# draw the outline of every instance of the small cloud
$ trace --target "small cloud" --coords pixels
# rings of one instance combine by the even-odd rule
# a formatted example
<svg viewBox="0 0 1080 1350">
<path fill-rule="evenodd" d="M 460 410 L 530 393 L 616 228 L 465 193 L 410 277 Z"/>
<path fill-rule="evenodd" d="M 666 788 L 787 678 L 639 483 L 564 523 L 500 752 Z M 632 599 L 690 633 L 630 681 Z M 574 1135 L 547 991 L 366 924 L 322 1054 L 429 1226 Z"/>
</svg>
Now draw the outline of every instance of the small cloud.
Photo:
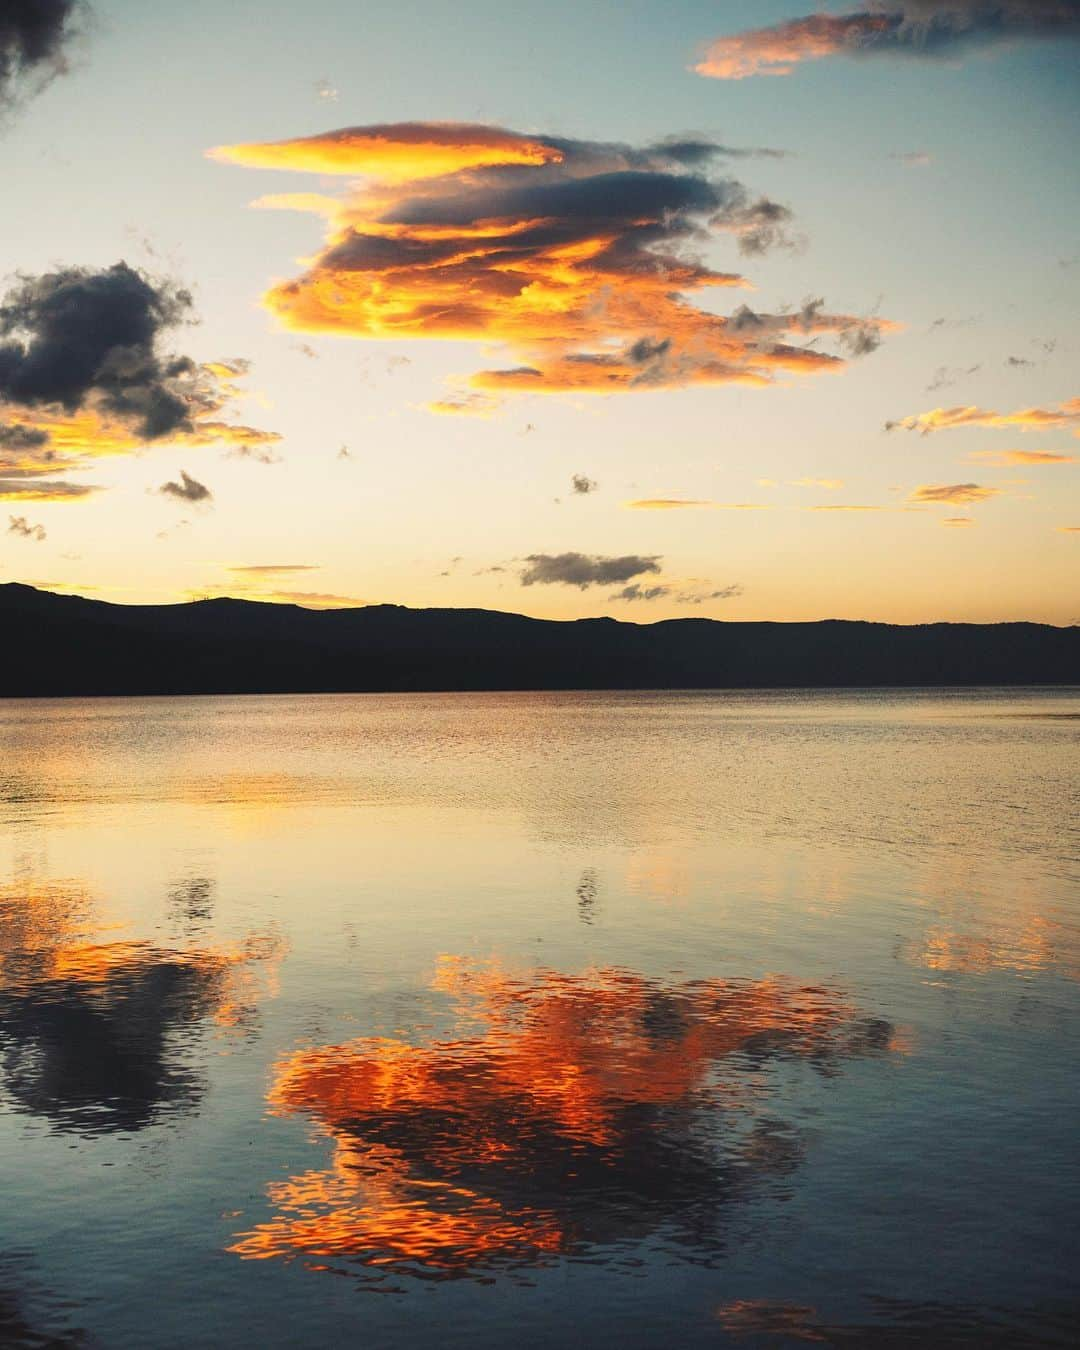
<svg viewBox="0 0 1080 1350">
<path fill-rule="evenodd" d="M 969 460 L 1003 467 L 1016 466 L 1038 466 L 1072 464 L 1080 462 L 1080 457 L 1045 451 L 1013 450 L 987 450 L 970 452 L 967 458 Z"/>
<path fill-rule="evenodd" d="M 319 353 L 307 343 L 300 342 L 293 344 L 294 349 L 307 358 L 311 360 L 319 360 Z"/>
<path fill-rule="evenodd" d="M 820 478 L 804 477 L 796 480 L 789 480 L 789 485 L 810 488 L 817 488 L 825 490 L 839 490 L 845 486 L 844 480 L 827 478 Z"/>
<path fill-rule="evenodd" d="M 940 389 L 950 387 L 962 379 L 977 373 L 981 368 L 981 362 L 967 368 L 953 368 L 945 366 L 937 367 L 931 380 L 925 388 L 925 392 L 935 392 Z"/>
<path fill-rule="evenodd" d="M 592 585 L 626 582 L 639 575 L 660 573 L 659 555 L 630 555 L 616 556 L 586 555 L 576 551 L 553 555 L 539 554 L 527 556 L 523 561 L 527 565 L 518 572 L 522 586 L 558 584 L 577 587 L 583 590 Z"/>
<path fill-rule="evenodd" d="M 847 504 L 819 504 L 805 509 L 816 512 L 858 512 L 877 511 L 885 509 L 879 505 Z"/>
<path fill-rule="evenodd" d="M 262 564 L 258 565 L 236 565 L 225 568 L 228 572 L 236 574 L 259 575 L 276 575 L 320 570 L 321 565 L 307 564 Z"/>
<path fill-rule="evenodd" d="M 961 483 L 959 484 L 937 484 L 917 486 L 909 495 L 908 501 L 918 503 L 928 503 L 957 505 L 978 503 L 1002 494 L 1001 489 L 982 486 L 974 483 Z"/>
<path fill-rule="evenodd" d="M 949 527 L 968 527 L 977 524 L 973 518 L 965 516 L 959 517 L 949 517 L 942 520 L 943 525 Z"/>
<path fill-rule="evenodd" d="M 328 79 L 320 79 L 315 82 L 314 87 L 315 92 L 318 99 L 325 102 L 337 102 L 339 97 L 339 91 Z"/>
<path fill-rule="evenodd" d="M 1069 533 L 1080 533 L 1080 525 L 1075 525 L 1073 526 L 1061 526 L 1057 527 L 1058 532 Z"/>
<path fill-rule="evenodd" d="M 672 587 L 664 584 L 644 587 L 636 583 L 632 583 L 608 597 L 610 601 L 649 601 L 670 596 Z"/>
<path fill-rule="evenodd" d="M 480 393 L 464 393 L 439 400 L 429 402 L 425 406 L 428 411 L 437 415 L 466 416 L 491 418 L 500 406 L 500 401 L 488 395 Z"/>
<path fill-rule="evenodd" d="M 0 471 L 0 501 L 61 501 L 81 499 L 102 490 L 99 486 L 73 483 L 60 480 L 51 480 L 7 478 Z"/>
<path fill-rule="evenodd" d="M 778 481 L 770 478 L 760 478 L 755 481 L 758 487 L 769 489 L 778 487 Z"/>
<path fill-rule="evenodd" d="M 1020 368 L 1032 367 L 1035 363 L 1028 359 L 1012 355 L 1008 355 L 1004 364 L 1009 367 Z"/>
<path fill-rule="evenodd" d="M 188 475 L 185 471 L 180 470 L 180 481 L 168 481 L 157 489 L 158 494 L 189 504 L 205 504 L 212 500 L 213 495 L 209 488 Z"/>
<path fill-rule="evenodd" d="M 346 445 L 342 444 L 339 449 L 336 456 L 337 459 L 343 461 L 348 461 L 353 459 L 354 457 Z"/>
<path fill-rule="evenodd" d="M 704 499 L 655 498 L 628 501 L 623 504 L 627 509 L 642 510 L 666 510 L 686 508 L 711 508 L 716 504 L 710 500 Z"/>
<path fill-rule="evenodd" d="M 889 157 L 900 162 L 906 167 L 912 168 L 925 167 L 932 163 L 932 157 L 928 152 L 921 150 L 910 151 L 894 153 Z"/>
<path fill-rule="evenodd" d="M 44 541 L 47 536 L 44 527 L 39 524 L 31 526 L 26 517 L 10 515 L 9 520 L 9 525 L 7 533 L 28 539 L 32 539 L 39 542 Z"/>
<path fill-rule="evenodd" d="M 743 587 L 738 583 L 710 590 L 707 583 L 703 586 L 677 585 L 670 583 L 643 586 L 637 583 L 631 583 L 608 597 L 611 602 L 646 602 L 661 599 L 668 599 L 675 603 L 698 606 L 709 601 L 735 598 L 743 593 Z"/>
<path fill-rule="evenodd" d="M 575 495 L 586 495 L 594 492 L 598 489 L 598 485 L 597 481 L 590 478 L 583 474 L 576 473 L 572 475 L 572 490 Z"/>
</svg>

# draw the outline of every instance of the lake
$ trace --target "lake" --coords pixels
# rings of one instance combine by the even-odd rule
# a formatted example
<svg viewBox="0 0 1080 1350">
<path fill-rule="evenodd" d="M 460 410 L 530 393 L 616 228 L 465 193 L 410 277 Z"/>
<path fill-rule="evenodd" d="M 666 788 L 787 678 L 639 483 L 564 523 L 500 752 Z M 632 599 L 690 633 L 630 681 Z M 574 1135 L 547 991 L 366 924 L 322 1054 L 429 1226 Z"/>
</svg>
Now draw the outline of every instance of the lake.
<svg viewBox="0 0 1080 1350">
<path fill-rule="evenodd" d="M 1078 1297 L 1080 942 L 1080 690 L 984 690 L 348 696 L 0 702 L 0 1336 L 4 1346 L 552 1346 L 1043 1345 L 1071 1344 Z"/>
</svg>

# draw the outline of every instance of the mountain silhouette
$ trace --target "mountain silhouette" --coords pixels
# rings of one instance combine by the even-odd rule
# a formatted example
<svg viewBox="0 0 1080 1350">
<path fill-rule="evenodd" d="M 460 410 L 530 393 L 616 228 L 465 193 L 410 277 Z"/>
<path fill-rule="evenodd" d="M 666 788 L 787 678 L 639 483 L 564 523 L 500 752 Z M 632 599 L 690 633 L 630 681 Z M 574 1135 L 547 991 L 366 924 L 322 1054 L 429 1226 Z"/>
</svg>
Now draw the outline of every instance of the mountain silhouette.
<svg viewBox="0 0 1080 1350">
<path fill-rule="evenodd" d="M 607 618 L 555 621 L 479 609 L 413 609 L 393 604 L 317 612 L 292 605 L 223 598 L 170 605 L 119 605 L 12 583 L 0 586 L 0 630 L 4 635 L 0 696 L 313 692 L 1080 684 L 1080 626 L 1061 628 L 1033 623 L 896 625 L 834 620 L 801 623 L 731 622 L 691 618 L 640 624 Z"/>
</svg>

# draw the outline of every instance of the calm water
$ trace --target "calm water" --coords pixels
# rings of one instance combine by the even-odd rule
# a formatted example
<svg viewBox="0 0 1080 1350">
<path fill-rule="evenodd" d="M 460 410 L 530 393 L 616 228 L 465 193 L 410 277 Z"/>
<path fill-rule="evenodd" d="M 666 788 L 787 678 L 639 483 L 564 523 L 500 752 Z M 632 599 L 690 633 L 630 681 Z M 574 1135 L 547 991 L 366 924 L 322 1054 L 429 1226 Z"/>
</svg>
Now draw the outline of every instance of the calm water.
<svg viewBox="0 0 1080 1350">
<path fill-rule="evenodd" d="M 1080 692 L 1015 691 L 320 697 L 0 702 L 0 1345 L 532 1347 L 536 1346 L 1068 1345 L 1078 1316 L 1080 909 L 1077 776 Z"/>
</svg>

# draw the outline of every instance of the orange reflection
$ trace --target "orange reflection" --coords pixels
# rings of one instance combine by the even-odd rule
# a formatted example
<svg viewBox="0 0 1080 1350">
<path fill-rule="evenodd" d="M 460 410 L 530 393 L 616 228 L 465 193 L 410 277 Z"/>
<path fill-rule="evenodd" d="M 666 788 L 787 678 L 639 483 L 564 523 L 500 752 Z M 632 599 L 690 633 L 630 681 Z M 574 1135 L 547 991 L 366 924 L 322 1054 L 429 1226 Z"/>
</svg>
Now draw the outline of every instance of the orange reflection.
<svg viewBox="0 0 1080 1350">
<path fill-rule="evenodd" d="M 273 990 L 274 973 L 284 946 L 275 936 L 252 936 L 234 945 L 164 948 L 148 941 L 110 936 L 123 926 L 104 922 L 94 901 L 82 887 L 62 884 L 13 884 L 0 890 L 0 1052 L 8 1093 L 18 1108 L 45 1117 L 59 1127 L 98 1131 L 140 1128 L 154 1120 L 165 1105 L 193 1105 L 201 1091 L 187 1052 L 207 1022 L 227 1029 L 250 1027 L 260 1000 Z"/>
<path fill-rule="evenodd" d="M 423 1046 L 378 1038 L 300 1050 L 279 1063 L 268 1098 L 273 1113 L 307 1115 L 335 1142 L 333 1165 L 269 1186 L 276 1215 L 239 1236 L 231 1249 L 248 1260 L 292 1256 L 358 1258 L 365 1269 L 437 1276 L 474 1274 L 494 1266 L 534 1265 L 563 1252 L 628 1241 L 664 1227 L 684 1247 L 714 1245 L 718 1211 L 756 1180 L 788 1171 L 800 1150 L 793 1131 L 757 1115 L 761 1068 L 778 1057 L 800 1057 L 823 1067 L 849 1056 L 888 1053 L 896 1047 L 891 1025 L 856 1017 L 852 1006 L 831 991 L 773 978 L 753 982 L 693 981 L 672 985 L 613 968 L 573 976 L 545 970 L 526 980 L 500 969 L 446 957 L 431 984 L 455 1003 L 460 1036 Z"/>
</svg>

